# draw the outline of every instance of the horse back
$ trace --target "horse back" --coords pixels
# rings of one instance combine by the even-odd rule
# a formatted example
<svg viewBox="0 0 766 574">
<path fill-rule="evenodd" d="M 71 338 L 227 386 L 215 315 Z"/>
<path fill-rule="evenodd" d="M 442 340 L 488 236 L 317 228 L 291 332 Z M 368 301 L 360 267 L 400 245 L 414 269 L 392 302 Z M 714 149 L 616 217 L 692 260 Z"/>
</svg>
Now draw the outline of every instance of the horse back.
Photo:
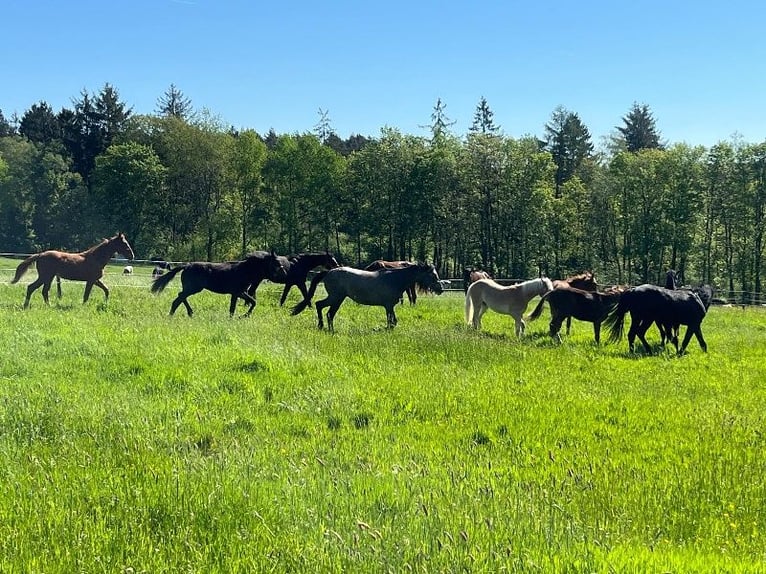
<svg viewBox="0 0 766 574">
<path fill-rule="evenodd" d="M 663 321 L 677 324 L 692 325 L 700 323 L 706 314 L 706 310 L 702 302 L 697 295 L 690 291 L 682 290 L 671 290 L 653 285 L 641 285 L 623 293 L 621 301 L 625 301 L 628 309 L 632 314 L 643 319 L 657 321 Z"/>
<path fill-rule="evenodd" d="M 372 271 L 356 269 L 348 267 L 338 267 L 328 271 L 324 279 L 325 289 L 330 297 L 347 296 L 362 305 L 383 306 L 394 304 L 398 301 L 406 286 L 402 285 L 399 289 L 399 282 L 392 279 L 391 272 L 396 274 L 397 270 L 384 270 Z"/>
<path fill-rule="evenodd" d="M 42 252 L 36 262 L 38 273 L 41 277 L 57 275 L 61 278 L 69 280 L 88 281 L 94 281 L 100 279 L 103 275 L 103 267 L 93 260 L 83 256 L 81 253 L 70 253 L 52 250 Z"/>
<path fill-rule="evenodd" d="M 552 314 L 565 317 L 569 316 L 579 320 L 590 322 L 602 322 L 606 316 L 618 303 L 619 296 L 615 294 L 605 294 L 568 287 L 563 289 L 555 289 L 545 295 L 551 307 Z"/>
</svg>

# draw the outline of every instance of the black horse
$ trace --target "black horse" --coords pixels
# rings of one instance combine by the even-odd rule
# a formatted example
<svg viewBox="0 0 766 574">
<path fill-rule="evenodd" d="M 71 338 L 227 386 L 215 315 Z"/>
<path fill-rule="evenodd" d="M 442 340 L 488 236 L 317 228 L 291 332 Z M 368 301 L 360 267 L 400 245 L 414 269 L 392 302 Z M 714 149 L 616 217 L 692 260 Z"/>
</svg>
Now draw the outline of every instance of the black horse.
<svg viewBox="0 0 766 574">
<path fill-rule="evenodd" d="M 671 290 L 675 290 L 679 289 L 695 293 L 699 298 L 707 312 L 712 302 L 714 294 L 713 288 L 709 285 L 703 285 L 691 287 L 680 287 L 678 274 L 674 269 L 669 269 L 666 274 L 665 288 Z M 661 336 L 661 345 L 663 345 L 668 341 L 677 340 L 680 326 L 679 324 L 663 324 L 656 322 L 658 328 Z"/>
<path fill-rule="evenodd" d="M 692 336 L 695 335 L 703 351 L 707 352 L 707 346 L 702 335 L 701 324 L 706 314 L 706 309 L 699 297 L 690 290 L 672 290 L 649 284 L 644 284 L 621 293 L 616 308 L 606 317 L 605 324 L 610 330 L 610 340 L 615 342 L 621 339 L 625 314 L 631 312 L 631 325 L 628 335 L 629 348 L 633 352 L 635 337 L 639 338 L 647 352 L 652 351 L 645 337 L 646 330 L 655 322 L 666 327 L 676 325 L 688 325 L 683 342 L 679 350 L 677 335 L 673 337 L 671 328 L 671 338 L 679 354 L 684 352 Z"/>
<path fill-rule="evenodd" d="M 236 308 L 237 299 L 241 298 L 250 304 L 245 316 L 250 316 L 256 304 L 255 298 L 247 293 L 248 287 L 256 286 L 253 290 L 265 279 L 275 281 L 284 280 L 286 272 L 278 256 L 273 252 L 254 252 L 241 261 L 216 263 L 196 262 L 179 265 L 153 280 L 150 292 L 157 293 L 163 291 L 177 273 L 181 272 L 182 289 L 171 304 L 170 315 L 173 315 L 179 305 L 183 302 L 189 316 L 193 316 L 193 311 L 187 300 L 188 297 L 205 289 L 216 293 L 231 294 L 229 313 L 233 315 Z"/>
<path fill-rule="evenodd" d="M 555 288 L 542 296 L 539 303 L 527 318 L 528 322 L 538 318 L 541 314 L 546 301 L 549 303 L 551 311 L 550 336 L 560 343 L 561 339 L 559 332 L 565 319 L 569 322 L 572 317 L 576 319 L 593 323 L 595 340 L 599 345 L 601 323 L 605 320 L 609 312 L 616 307 L 620 298 L 620 292 L 602 292 L 587 291 L 571 287 L 565 288 Z"/>
<path fill-rule="evenodd" d="M 308 273 L 317 267 L 321 267 L 326 270 L 338 267 L 339 263 L 329 251 L 324 252 L 318 252 L 302 253 L 288 257 L 282 256 L 278 256 L 286 273 L 284 279 L 273 280 L 273 282 L 285 285 L 278 305 L 283 306 L 290 290 L 294 286 L 298 287 L 305 301 L 309 299 L 306 284 Z M 258 284 L 254 284 L 249 287 L 247 291 L 248 295 L 254 296 Z"/>
<path fill-rule="evenodd" d="M 364 270 L 373 271 L 384 269 L 395 269 L 415 265 L 414 262 L 404 260 L 396 261 L 377 260 L 364 267 Z M 417 292 L 416 285 L 414 284 L 406 289 L 405 292 L 411 305 L 416 304 L 417 298 Z M 417 285 L 423 292 L 428 290 L 422 285 Z M 403 299 L 399 302 L 403 303 Z"/>
<path fill-rule="evenodd" d="M 348 297 L 362 305 L 381 306 L 386 309 L 387 328 L 392 328 L 398 323 L 393 309 L 407 288 L 419 283 L 439 294 L 442 290 L 437 272 L 433 265 L 426 263 L 417 263 L 410 266 L 393 269 L 369 271 L 345 267 L 340 267 L 319 273 L 312 281 L 309 293 L 309 297 L 293 308 L 293 316 L 305 309 L 319 282 L 323 281 L 328 296 L 315 304 L 318 318 L 318 326 L 321 330 L 324 326 L 322 311 L 325 307 L 329 307 L 327 314 L 328 330 L 334 331 L 333 319 L 343 301 Z"/>
</svg>

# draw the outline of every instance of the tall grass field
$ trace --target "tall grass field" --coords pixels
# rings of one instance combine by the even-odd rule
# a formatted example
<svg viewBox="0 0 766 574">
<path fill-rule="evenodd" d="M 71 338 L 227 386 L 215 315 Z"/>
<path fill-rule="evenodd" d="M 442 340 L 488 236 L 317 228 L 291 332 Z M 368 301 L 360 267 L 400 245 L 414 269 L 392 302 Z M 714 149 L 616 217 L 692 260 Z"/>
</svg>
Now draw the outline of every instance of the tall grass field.
<svg viewBox="0 0 766 574">
<path fill-rule="evenodd" d="M 83 283 L 63 282 L 63 297 L 45 305 L 38 289 L 28 310 L 22 309 L 26 286 L 37 275 L 33 267 L 18 285 L 8 284 L 18 261 L 1 260 L 0 285 L 0 573 L 453 572 L 766 572 L 766 310 L 712 307 L 702 326 L 710 351 L 705 355 L 693 338 L 684 357 L 660 348 L 655 326 L 647 334 L 656 352 L 629 354 L 626 341 L 595 346 L 591 324 L 576 322 L 561 346 L 547 337 L 548 310 L 517 340 L 510 317 L 487 312 L 480 333 L 464 324 L 462 291 L 419 298 L 416 306 L 397 306 L 398 327 L 386 331 L 384 310 L 345 302 L 336 316 L 334 335 L 317 329 L 313 308 L 293 317 L 288 310 L 300 297 L 294 288 L 284 309 L 277 305 L 282 286 L 262 284 L 251 318 L 229 318 L 228 297 L 205 292 L 189 298 L 196 314 L 190 319 L 182 308 L 171 318 L 167 311 L 181 284 L 178 278 L 156 297 L 149 292 L 151 267 L 123 277 L 118 267 L 107 267 L 108 304 L 98 288 L 83 306 Z"/>
</svg>

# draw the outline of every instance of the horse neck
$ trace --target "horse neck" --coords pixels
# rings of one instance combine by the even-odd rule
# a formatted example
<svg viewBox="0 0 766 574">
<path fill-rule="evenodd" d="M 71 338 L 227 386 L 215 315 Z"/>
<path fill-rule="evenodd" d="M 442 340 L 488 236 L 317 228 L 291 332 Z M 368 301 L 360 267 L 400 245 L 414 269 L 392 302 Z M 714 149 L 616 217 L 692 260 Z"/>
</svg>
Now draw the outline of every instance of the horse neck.
<svg viewBox="0 0 766 574">
<path fill-rule="evenodd" d="M 83 257 L 90 258 L 105 265 L 117 250 L 115 247 L 112 239 L 105 239 L 100 243 L 90 248 L 82 253 Z"/>
<path fill-rule="evenodd" d="M 529 283 L 525 292 L 529 292 L 535 295 L 541 295 L 549 290 L 547 284 L 542 278 L 538 278 L 533 280 Z"/>
<path fill-rule="evenodd" d="M 326 264 L 327 255 L 321 254 L 316 254 L 310 253 L 308 254 L 302 254 L 298 256 L 298 262 L 302 265 L 312 269 L 315 267 Z"/>
<path fill-rule="evenodd" d="M 402 267 L 388 270 L 388 272 L 391 276 L 396 278 L 398 282 L 400 282 L 402 289 L 415 282 L 424 271 L 423 269 L 416 265 L 406 267 Z"/>
</svg>

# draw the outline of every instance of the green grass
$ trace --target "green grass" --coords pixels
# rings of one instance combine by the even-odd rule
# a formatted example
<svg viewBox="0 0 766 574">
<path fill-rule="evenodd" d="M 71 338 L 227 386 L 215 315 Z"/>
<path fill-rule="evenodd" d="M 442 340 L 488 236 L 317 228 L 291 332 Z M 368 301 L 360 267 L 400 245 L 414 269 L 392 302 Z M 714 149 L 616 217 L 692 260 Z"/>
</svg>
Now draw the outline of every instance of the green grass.
<svg viewBox="0 0 766 574">
<path fill-rule="evenodd" d="M 515 340 L 511 318 L 488 312 L 480 334 L 464 326 L 462 293 L 420 298 L 416 307 L 397 307 L 399 326 L 387 332 L 384 311 L 345 302 L 335 319 L 336 334 L 317 331 L 313 308 L 294 318 L 276 304 L 280 288 L 267 284 L 258 289 L 258 305 L 250 319 L 229 319 L 227 297 L 206 293 L 190 298 L 196 316 L 166 316 L 179 285 L 178 278 L 159 297 L 149 294 L 149 268 L 123 278 L 116 267 L 104 278 L 112 293 L 106 306 L 99 290 L 82 306 L 82 284 L 65 282 L 63 299 L 46 308 L 38 290 L 28 311 L 21 310 L 25 286 L 8 284 L 8 271 L 0 274 L 0 572 L 403 572 L 766 572 L 765 450 L 766 311 L 713 308 L 702 325 L 710 352 L 704 355 L 694 339 L 680 359 L 667 350 L 650 356 L 628 354 L 626 342 L 596 347 L 589 324 L 575 322 L 573 334 L 558 347 L 547 336 L 547 314 L 529 326 L 525 340 Z"/>
</svg>

